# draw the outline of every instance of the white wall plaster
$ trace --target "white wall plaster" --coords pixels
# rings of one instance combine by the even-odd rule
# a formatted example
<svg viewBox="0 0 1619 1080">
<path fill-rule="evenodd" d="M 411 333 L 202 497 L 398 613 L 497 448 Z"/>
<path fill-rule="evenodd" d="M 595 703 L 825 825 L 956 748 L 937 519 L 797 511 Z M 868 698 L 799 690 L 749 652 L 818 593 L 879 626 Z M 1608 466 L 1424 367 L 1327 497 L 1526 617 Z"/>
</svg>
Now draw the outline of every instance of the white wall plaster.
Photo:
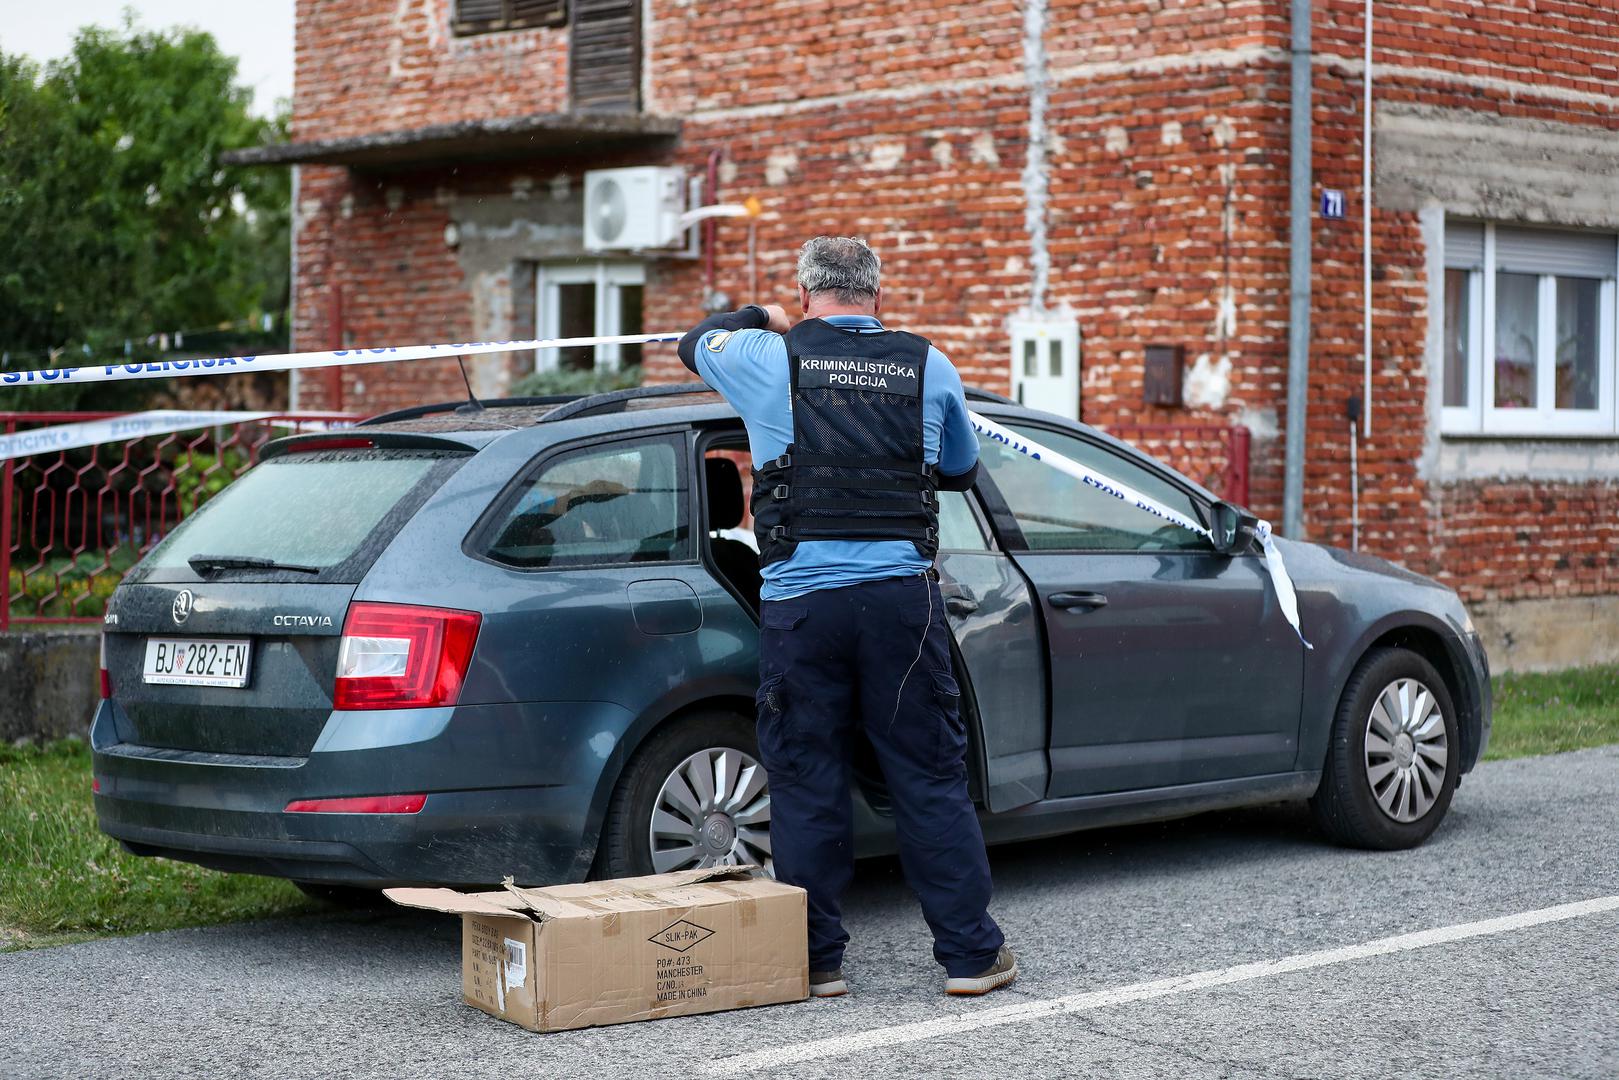
<svg viewBox="0 0 1619 1080">
<path fill-rule="evenodd" d="M 941 167 L 947 168 L 952 164 L 954 156 L 954 146 L 948 138 L 939 138 L 930 149 L 930 154 L 935 163 Z"/>
<path fill-rule="evenodd" d="M 1233 419 L 1236 423 L 1248 428 L 1255 439 L 1264 440 L 1272 440 L 1279 437 L 1280 431 L 1277 413 L 1274 408 L 1259 408 L 1245 407 L 1239 411 Z"/>
<path fill-rule="evenodd" d="M 1204 126 L 1215 146 L 1223 148 L 1234 142 L 1236 135 L 1235 125 L 1227 118 L 1215 115 L 1211 115 L 1204 118 Z"/>
<path fill-rule="evenodd" d="M 718 178 L 721 184 L 730 184 L 735 182 L 739 172 L 739 168 L 735 161 L 725 157 L 720 163 L 718 169 Z"/>
<path fill-rule="evenodd" d="M 520 175 L 512 178 L 510 186 L 511 194 L 514 199 L 521 201 L 529 199 L 533 192 L 535 185 L 533 177 L 526 175 Z"/>
<path fill-rule="evenodd" d="M 904 142 L 894 141 L 878 143 L 872 147 L 869 156 L 869 163 L 871 168 L 881 171 L 890 171 L 897 167 L 905 158 L 906 148 Z"/>
<path fill-rule="evenodd" d="M 555 201 L 559 202 L 568 200 L 572 194 L 572 180 L 569 174 L 565 172 L 559 172 L 550 179 L 549 184 L 550 197 Z"/>
<path fill-rule="evenodd" d="M 1223 407 L 1230 392 L 1230 374 L 1232 366 L 1229 355 L 1223 355 L 1216 361 L 1207 353 L 1198 356 L 1184 377 L 1183 388 L 1183 401 L 1187 408 L 1200 408 L 1219 409 Z"/>
<path fill-rule="evenodd" d="M 786 184 L 799 167 L 799 160 L 795 152 L 789 150 L 772 152 L 765 160 L 765 178 L 767 185 L 780 186 Z"/>
<path fill-rule="evenodd" d="M 1160 138 L 1162 145 L 1169 146 L 1180 145 L 1183 141 L 1183 135 L 1182 124 L 1178 121 L 1170 120 L 1164 122 L 1161 126 Z"/>
<path fill-rule="evenodd" d="M 994 166 L 999 166 L 1000 159 L 992 133 L 986 131 L 975 134 L 970 147 L 970 160 L 975 164 Z"/>
<path fill-rule="evenodd" d="M 1025 164 L 1022 175 L 1025 198 L 1025 226 L 1030 248 L 1030 290 L 1026 313 L 1034 317 L 1044 312 L 1051 262 L 1048 246 L 1046 211 L 1049 189 L 1046 112 L 1049 94 L 1047 59 L 1044 42 L 1047 20 L 1047 0 L 1024 0 L 1024 34 L 1023 51 L 1025 80 L 1028 88 L 1028 116 Z"/>
<path fill-rule="evenodd" d="M 1104 136 L 1104 146 L 1108 152 L 1121 154 L 1127 151 L 1129 146 L 1129 138 L 1127 130 L 1123 127 L 1115 125 L 1106 129 Z"/>
</svg>

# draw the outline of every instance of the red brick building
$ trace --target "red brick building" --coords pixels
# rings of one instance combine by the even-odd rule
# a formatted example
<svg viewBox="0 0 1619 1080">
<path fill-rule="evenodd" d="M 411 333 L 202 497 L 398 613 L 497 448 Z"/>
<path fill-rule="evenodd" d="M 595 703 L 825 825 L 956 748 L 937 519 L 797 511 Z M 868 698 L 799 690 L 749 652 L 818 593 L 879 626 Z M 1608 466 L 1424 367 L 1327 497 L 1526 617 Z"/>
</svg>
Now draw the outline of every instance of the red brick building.
<svg viewBox="0 0 1619 1080">
<path fill-rule="evenodd" d="M 795 247 L 815 232 L 861 234 L 882 253 L 891 321 L 931 336 L 974 383 L 1005 393 L 1021 380 L 1010 329 L 1028 313 L 1078 329 L 1080 376 L 1058 406 L 1095 424 L 1242 423 L 1253 431 L 1251 503 L 1280 522 L 1289 353 L 1289 14 L 1287 0 L 1000 0 L 813 4 L 793 0 L 299 0 L 293 143 L 243 156 L 295 165 L 295 347 L 464 340 L 689 325 L 709 301 L 790 303 Z M 1614 293 L 1619 264 L 1619 13 L 1613 0 L 1381 0 L 1374 6 L 1371 356 L 1369 394 L 1362 358 L 1363 0 L 1315 0 L 1313 20 L 1313 259 L 1303 533 L 1347 547 L 1352 533 L 1349 398 L 1371 400 L 1371 435 L 1357 439 L 1361 547 L 1452 583 L 1469 599 L 1507 666 L 1619 657 L 1619 334 Z M 584 177 L 588 169 L 677 165 L 708 183 L 701 201 L 761 200 L 753 260 L 745 221 L 702 225 L 702 255 L 590 253 L 584 247 Z M 313 372 L 296 383 L 296 408 L 389 407 L 457 396 L 462 384 L 451 362 Z M 536 362 L 532 355 L 477 360 L 474 385 L 493 396 Z M 1168 362 L 1182 405 L 1148 404 L 1147 348 Z M 670 347 L 647 349 L 647 379 L 684 378 Z M 633 349 L 569 362 L 636 363 Z M 1340 192 L 1343 220 L 1323 211 Z"/>
</svg>

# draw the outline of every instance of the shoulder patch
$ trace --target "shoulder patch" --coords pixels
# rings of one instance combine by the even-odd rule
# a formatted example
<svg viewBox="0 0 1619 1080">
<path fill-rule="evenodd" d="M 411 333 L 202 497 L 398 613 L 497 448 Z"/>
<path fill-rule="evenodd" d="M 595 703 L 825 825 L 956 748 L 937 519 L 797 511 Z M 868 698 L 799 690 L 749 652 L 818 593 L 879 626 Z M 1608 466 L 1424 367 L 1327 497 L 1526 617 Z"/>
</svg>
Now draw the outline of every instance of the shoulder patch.
<svg viewBox="0 0 1619 1080">
<path fill-rule="evenodd" d="M 722 351 L 725 347 L 732 335 L 732 331 L 726 330 L 721 330 L 709 335 L 706 340 L 706 347 L 709 351 L 716 352 Z"/>
</svg>

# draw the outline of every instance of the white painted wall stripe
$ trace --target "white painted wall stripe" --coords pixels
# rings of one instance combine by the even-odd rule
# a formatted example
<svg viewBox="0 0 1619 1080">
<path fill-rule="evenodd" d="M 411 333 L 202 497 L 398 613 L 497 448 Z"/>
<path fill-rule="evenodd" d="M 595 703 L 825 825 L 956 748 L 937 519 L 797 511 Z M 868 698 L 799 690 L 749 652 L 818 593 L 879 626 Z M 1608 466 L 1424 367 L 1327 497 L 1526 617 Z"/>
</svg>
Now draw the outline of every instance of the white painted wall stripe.
<svg viewBox="0 0 1619 1080">
<path fill-rule="evenodd" d="M 682 115 L 703 122 L 775 117 L 881 101 L 894 102 L 1010 91 L 1025 92 L 1028 84 L 1024 71 L 1011 71 L 997 75 L 930 81 L 908 81 L 863 91 L 800 97 L 790 100 L 747 105 L 693 108 Z M 1238 69 L 1261 65 L 1282 65 L 1288 60 L 1288 50 L 1261 45 L 1247 45 L 1230 48 L 1098 61 L 1064 62 L 1073 52 L 1052 57 L 1048 73 L 1049 85 L 1058 86 L 1119 77 L 1147 76 L 1202 69 Z M 1387 77 L 1503 92 L 1522 100 L 1555 100 L 1606 107 L 1619 106 L 1619 95 L 1546 84 L 1534 69 L 1496 67 L 1500 70 L 1522 75 L 1521 80 L 1473 71 L 1454 71 L 1413 63 L 1386 61 L 1379 65 Z M 1313 66 L 1357 78 L 1363 69 L 1360 58 L 1317 53 L 1312 59 Z"/>
<path fill-rule="evenodd" d="M 1435 946 L 1618 910 L 1618 894 L 1514 914 L 1378 939 L 1364 943 L 1101 990 L 968 1012 L 932 1020 L 897 1025 L 719 1058 L 704 1065 L 700 1074 L 707 1076 L 745 1075 L 808 1061 L 847 1056 L 890 1046 L 952 1036 L 991 1027 L 1074 1014 Z"/>
</svg>

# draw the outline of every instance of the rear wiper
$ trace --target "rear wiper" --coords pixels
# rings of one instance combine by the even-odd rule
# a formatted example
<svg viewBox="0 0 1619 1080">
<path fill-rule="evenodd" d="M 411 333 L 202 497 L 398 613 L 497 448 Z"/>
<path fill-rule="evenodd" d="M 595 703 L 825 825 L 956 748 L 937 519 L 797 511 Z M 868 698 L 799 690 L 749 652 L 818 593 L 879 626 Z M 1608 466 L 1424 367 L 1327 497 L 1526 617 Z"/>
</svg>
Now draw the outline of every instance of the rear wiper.
<svg viewBox="0 0 1619 1080">
<path fill-rule="evenodd" d="M 200 574 L 226 569 L 260 569 L 290 571 L 309 574 L 319 574 L 322 570 L 317 567 L 279 562 L 269 558 L 249 556 L 217 555 L 200 554 L 189 557 L 187 561 L 193 570 Z"/>
</svg>

